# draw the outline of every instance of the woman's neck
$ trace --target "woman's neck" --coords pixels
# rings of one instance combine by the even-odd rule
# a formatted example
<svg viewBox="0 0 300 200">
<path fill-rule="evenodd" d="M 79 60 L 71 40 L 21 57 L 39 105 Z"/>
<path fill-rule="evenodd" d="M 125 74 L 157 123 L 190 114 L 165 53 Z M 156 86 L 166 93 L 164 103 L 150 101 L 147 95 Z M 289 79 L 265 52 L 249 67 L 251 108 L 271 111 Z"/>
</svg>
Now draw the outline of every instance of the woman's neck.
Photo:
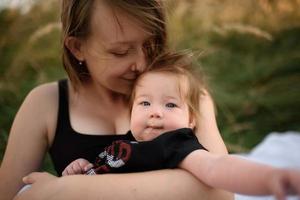
<svg viewBox="0 0 300 200">
<path fill-rule="evenodd" d="M 95 105 L 99 104 L 109 106 L 107 107 L 119 105 L 124 105 L 128 106 L 128 97 L 126 97 L 126 95 L 115 92 L 104 87 L 100 85 L 96 84 L 91 81 L 85 83 L 78 88 L 77 94 Z"/>
</svg>

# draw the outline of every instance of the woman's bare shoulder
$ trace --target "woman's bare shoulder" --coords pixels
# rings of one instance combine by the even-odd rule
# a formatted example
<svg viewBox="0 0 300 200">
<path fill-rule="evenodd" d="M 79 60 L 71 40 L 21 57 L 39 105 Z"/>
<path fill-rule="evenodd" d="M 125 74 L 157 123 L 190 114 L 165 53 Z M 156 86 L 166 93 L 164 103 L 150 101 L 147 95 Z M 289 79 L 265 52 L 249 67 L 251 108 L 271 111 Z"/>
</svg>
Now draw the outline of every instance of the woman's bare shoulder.
<svg viewBox="0 0 300 200">
<path fill-rule="evenodd" d="M 56 113 L 56 111 L 58 107 L 58 89 L 57 82 L 53 82 L 49 83 L 45 83 L 38 86 L 34 88 L 29 92 L 20 108 L 19 112 L 25 111 L 26 112 L 31 112 L 32 115 L 37 115 L 34 117 L 40 117 L 40 119 L 44 118 L 44 116 L 46 116 L 52 113 Z"/>
<path fill-rule="evenodd" d="M 57 121 L 58 105 L 59 92 L 58 91 L 58 82 L 51 82 L 49 83 L 45 83 L 38 86 L 34 88 L 29 92 L 22 105 L 19 112 L 24 113 L 30 114 L 31 118 L 34 118 L 36 122 L 35 124 L 40 124 L 40 125 L 44 124 L 44 128 L 46 129 L 48 140 L 51 144 L 53 138 L 56 126 Z"/>
<path fill-rule="evenodd" d="M 54 100 L 57 100 L 58 96 L 58 86 L 57 82 L 48 82 L 50 83 L 45 83 L 37 86 L 30 91 L 26 98 L 26 100 L 33 100 L 37 99 L 41 101 L 42 100 L 43 100 L 48 103 Z"/>
</svg>

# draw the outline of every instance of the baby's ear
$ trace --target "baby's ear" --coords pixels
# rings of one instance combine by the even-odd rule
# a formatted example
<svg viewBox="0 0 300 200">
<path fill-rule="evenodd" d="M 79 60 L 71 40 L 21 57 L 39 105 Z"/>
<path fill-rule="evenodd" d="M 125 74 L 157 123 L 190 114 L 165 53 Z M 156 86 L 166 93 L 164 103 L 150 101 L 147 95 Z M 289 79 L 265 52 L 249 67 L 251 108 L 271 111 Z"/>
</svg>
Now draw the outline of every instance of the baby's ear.
<svg viewBox="0 0 300 200">
<path fill-rule="evenodd" d="M 194 129 L 196 126 L 196 117 L 193 115 L 190 116 L 189 124 L 189 128 Z"/>
</svg>

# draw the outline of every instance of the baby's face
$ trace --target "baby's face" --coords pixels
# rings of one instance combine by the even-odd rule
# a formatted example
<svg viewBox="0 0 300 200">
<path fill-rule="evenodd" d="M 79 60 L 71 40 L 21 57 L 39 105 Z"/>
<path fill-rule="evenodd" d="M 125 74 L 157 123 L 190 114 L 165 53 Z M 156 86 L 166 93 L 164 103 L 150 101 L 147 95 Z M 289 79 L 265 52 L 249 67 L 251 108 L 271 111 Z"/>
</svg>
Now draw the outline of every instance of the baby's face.
<svg viewBox="0 0 300 200">
<path fill-rule="evenodd" d="M 180 87 L 186 83 L 175 75 L 159 72 L 149 72 L 143 76 L 138 82 L 135 89 L 135 96 L 131 116 L 131 130 L 137 141 L 146 141 L 154 139 L 162 133 L 180 128 L 193 128 L 193 120 L 190 119 L 189 114 L 188 106 L 184 99 L 185 89 L 187 87 Z"/>
</svg>

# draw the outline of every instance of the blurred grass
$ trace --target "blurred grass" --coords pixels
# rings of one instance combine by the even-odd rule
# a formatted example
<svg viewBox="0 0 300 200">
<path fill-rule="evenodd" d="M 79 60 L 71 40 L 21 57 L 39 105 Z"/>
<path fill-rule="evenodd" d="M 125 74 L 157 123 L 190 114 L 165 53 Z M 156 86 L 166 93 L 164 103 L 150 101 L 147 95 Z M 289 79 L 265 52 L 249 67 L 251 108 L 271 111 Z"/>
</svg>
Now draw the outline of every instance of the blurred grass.
<svg viewBox="0 0 300 200">
<path fill-rule="evenodd" d="M 171 46 L 176 49 L 191 48 L 198 52 L 201 65 L 208 76 L 208 82 L 215 100 L 218 113 L 217 117 L 220 130 L 225 141 L 231 152 L 247 151 L 262 140 L 267 134 L 273 131 L 283 132 L 289 130 L 299 131 L 300 127 L 299 121 L 300 117 L 300 36 L 300 0 L 269 1 L 265 0 L 251 0 L 243 1 L 233 0 L 217 1 L 203 0 L 199 1 L 195 0 L 185 1 L 173 0 L 168 2 L 171 15 L 169 20 L 171 37 Z"/>
<path fill-rule="evenodd" d="M 42 83 L 56 80 L 65 76 L 63 70 L 60 60 L 61 56 L 60 33 L 58 11 L 59 6 L 56 1 L 51 1 L 47 2 L 42 2 L 33 7 L 29 13 L 22 14 L 19 10 L 9 9 L 0 11 L 0 101 L 0 160 L 2 160 L 8 137 L 9 130 L 11 126 L 14 117 L 18 109 L 28 92 L 34 87 Z M 53 172 L 49 158 L 47 158 L 44 165 L 44 168 Z"/>
<path fill-rule="evenodd" d="M 265 0 L 246 0 L 242 1 L 234 0 L 185 0 L 167 0 L 170 15 L 169 16 L 170 46 L 176 49 L 192 49 L 199 53 L 199 60 L 206 74 L 218 111 L 217 119 L 223 137 L 230 151 L 235 152 L 247 151 L 263 139 L 267 133 L 274 131 L 300 130 L 300 87 L 300 15 L 298 11 L 300 7 L 300 0 L 269 1 Z M 59 14 L 59 0 L 50 1 L 40 1 L 27 13 L 22 14 L 19 10 L 8 9 L 0 11 L 0 154 L 0 160 L 2 160 L 11 124 L 17 110 L 28 92 L 37 85 L 46 82 L 56 80 L 65 76 L 60 60 L 61 56 Z M 47 170 L 53 171 L 48 157 L 43 168 Z"/>
</svg>

